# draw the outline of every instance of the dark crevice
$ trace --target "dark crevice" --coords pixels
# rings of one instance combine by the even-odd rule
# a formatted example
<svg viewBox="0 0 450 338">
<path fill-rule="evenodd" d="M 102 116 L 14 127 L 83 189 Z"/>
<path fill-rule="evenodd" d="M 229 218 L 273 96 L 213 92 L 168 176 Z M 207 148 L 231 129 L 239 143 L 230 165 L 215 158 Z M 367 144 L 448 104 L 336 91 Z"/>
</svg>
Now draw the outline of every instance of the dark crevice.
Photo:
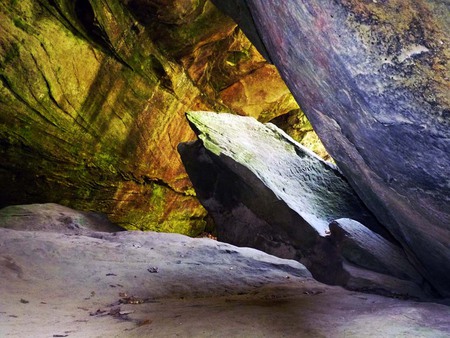
<svg viewBox="0 0 450 338">
<path fill-rule="evenodd" d="M 150 59 L 153 71 L 159 80 L 162 87 L 169 91 L 170 93 L 174 94 L 174 90 L 172 81 L 170 77 L 166 71 L 165 70 L 162 64 L 158 59 L 158 58 L 153 55 L 150 55 Z"/>
<path fill-rule="evenodd" d="M 53 16 L 55 16 L 56 20 L 60 22 L 73 34 L 78 37 L 82 39 L 86 38 L 73 24 L 66 16 L 63 12 L 58 4 L 53 0 L 48 0 L 49 7 L 46 2 L 39 1 L 41 5 L 41 6 L 45 7 Z"/>
<path fill-rule="evenodd" d="M 35 108 L 22 97 L 17 93 L 14 90 L 5 76 L 0 74 L 0 80 L 3 84 L 6 89 L 8 89 L 17 100 L 22 103 L 29 109 L 35 113 L 46 122 L 56 127 L 59 127 L 54 122 L 50 120 L 38 110 Z"/>
<path fill-rule="evenodd" d="M 143 176 L 143 179 L 144 183 L 149 184 L 155 184 L 166 188 L 177 194 L 183 195 L 187 195 L 186 194 L 180 191 L 178 191 L 174 188 L 168 183 L 163 180 L 164 179 L 158 178 L 151 178 L 147 176 Z"/>
<path fill-rule="evenodd" d="M 135 18 L 144 26 L 150 25 L 157 21 L 157 9 L 158 9 L 157 5 L 150 3 L 136 0 L 132 0 L 128 2 L 127 6 Z"/>
<path fill-rule="evenodd" d="M 145 176 L 145 175 L 138 178 L 133 175 L 133 173 L 121 171 L 118 171 L 123 180 L 135 182 L 135 183 L 140 185 L 147 184 L 155 184 L 168 189 L 174 193 L 180 195 L 187 196 L 191 196 L 186 193 L 182 191 L 178 190 L 173 187 L 167 182 L 160 178 L 154 177 Z"/>
<path fill-rule="evenodd" d="M 133 67 L 126 62 L 118 53 L 112 44 L 106 32 L 97 19 L 93 8 L 88 0 L 76 0 L 74 3 L 74 11 L 77 19 L 80 24 L 82 29 L 84 32 L 85 38 L 89 39 L 102 50 L 107 54 L 113 57 L 117 61 L 126 67 L 134 71 Z"/>
<path fill-rule="evenodd" d="M 76 16 L 85 31 L 95 43 L 99 45 L 106 50 L 110 50 L 110 44 L 107 38 L 105 33 L 99 24 L 95 16 L 93 8 L 88 0 L 76 0 L 74 3 L 74 8 Z"/>
</svg>

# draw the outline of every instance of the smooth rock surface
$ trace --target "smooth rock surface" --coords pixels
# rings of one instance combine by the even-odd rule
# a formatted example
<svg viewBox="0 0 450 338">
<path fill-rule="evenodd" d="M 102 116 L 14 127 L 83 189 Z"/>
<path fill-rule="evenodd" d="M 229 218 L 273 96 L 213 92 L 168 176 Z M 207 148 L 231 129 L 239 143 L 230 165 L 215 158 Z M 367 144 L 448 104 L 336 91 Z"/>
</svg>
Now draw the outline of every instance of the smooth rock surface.
<svg viewBox="0 0 450 338">
<path fill-rule="evenodd" d="M 450 332 L 450 307 L 432 303 L 421 303 L 347 291 L 339 287 L 326 286 L 311 279 L 307 270 L 296 261 L 280 259 L 252 249 L 236 247 L 208 239 L 194 239 L 180 235 L 149 232 L 129 232 L 109 233 L 92 231 L 81 235 L 73 235 L 72 229 L 54 228 L 55 232 L 41 231 L 42 224 L 34 228 L 27 216 L 22 216 L 23 223 L 17 225 L 21 230 L 0 228 L 0 325 L 2 337 L 141 337 L 145 336 L 158 337 L 178 336 L 185 337 L 294 337 L 305 336 L 346 337 L 379 337 L 383 336 L 446 337 Z M 72 211 L 64 216 L 71 217 L 77 212 Z"/>
<path fill-rule="evenodd" d="M 113 225 L 104 214 L 89 212 L 77 211 L 64 206 L 52 203 L 42 204 L 20 205 L 10 206 L 0 209 L 0 227 L 5 228 L 24 231 L 28 230 L 32 231 L 36 229 L 40 231 L 55 232 L 63 232 L 66 234 L 78 235 L 94 231 L 105 232 L 114 232 L 123 231 L 123 228 Z"/>
<path fill-rule="evenodd" d="M 428 290 L 420 291 L 426 284 L 423 278 L 409 262 L 398 243 L 391 243 L 392 238 L 364 206 L 348 183 L 333 165 L 324 161 L 294 141 L 281 130 L 270 124 L 262 124 L 252 118 L 206 112 L 191 112 L 186 115 L 200 141 L 189 144 L 180 144 L 179 150 L 198 197 L 214 219 L 219 239 L 236 245 L 254 247 L 280 257 L 296 259 L 306 265 L 316 279 L 325 283 L 342 285 L 349 288 L 424 298 Z M 334 232 L 328 225 L 334 220 Z M 349 268 L 349 263 L 356 265 L 354 269 Z M 383 275 L 388 279 L 383 283 Z M 371 270 L 370 274 L 362 271 Z M 346 220 L 352 218 L 360 221 Z"/>
<path fill-rule="evenodd" d="M 330 225 L 331 238 L 337 245 L 342 256 L 352 263 L 371 270 L 400 278 L 421 281 L 422 277 L 418 273 L 411 265 L 407 259 L 403 250 L 398 246 L 388 241 L 381 236 L 374 233 L 363 225 L 356 221 L 349 219 L 339 219 L 333 221 Z"/>
<path fill-rule="evenodd" d="M 429 285 L 408 260 L 403 250 L 397 243 L 393 244 L 356 221 L 349 219 L 339 219 L 330 223 L 330 238 L 337 251 L 342 258 L 342 269 L 348 273 L 348 277 L 343 285 L 350 289 L 365 290 L 383 294 L 390 290 L 402 295 L 414 296 L 420 298 L 424 297 L 424 293 L 434 294 Z"/>
<path fill-rule="evenodd" d="M 450 25 L 450 3 L 446 1 L 422 0 L 365 1 L 353 0 L 289 0 L 281 2 L 276 0 L 238 0 L 231 2 L 213 1 L 238 21 L 243 21 L 242 6 L 248 10 L 247 23 L 255 22 L 256 41 L 262 41 L 272 61 L 277 67 L 327 149 L 364 202 L 401 243 L 414 263 L 442 295 L 450 295 L 450 134 L 450 69 L 449 65 Z"/>
</svg>

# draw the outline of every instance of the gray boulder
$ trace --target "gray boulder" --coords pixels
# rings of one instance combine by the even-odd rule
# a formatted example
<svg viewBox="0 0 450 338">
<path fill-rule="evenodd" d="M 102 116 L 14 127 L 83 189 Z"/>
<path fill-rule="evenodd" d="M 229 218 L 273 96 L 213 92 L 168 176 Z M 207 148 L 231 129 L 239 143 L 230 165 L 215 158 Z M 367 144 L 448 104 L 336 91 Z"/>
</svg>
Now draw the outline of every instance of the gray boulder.
<svg viewBox="0 0 450 338">
<path fill-rule="evenodd" d="M 385 239 L 381 236 L 373 232 L 362 224 L 356 221 L 349 219 L 339 219 L 330 223 L 331 240 L 335 246 L 337 251 L 342 259 L 342 269 L 348 273 L 348 278 L 345 282 L 345 286 L 350 289 L 366 290 L 377 291 L 381 293 L 385 290 L 403 290 L 402 294 L 406 294 L 420 297 L 423 292 L 420 287 L 427 289 L 429 288 L 424 279 L 410 263 L 401 247 Z M 382 289 L 378 285 L 383 285 Z"/>
<path fill-rule="evenodd" d="M 10 229 L 22 231 L 31 231 L 58 232 L 76 235 L 85 234 L 89 234 L 93 232 L 112 232 L 123 231 L 124 229 L 112 223 L 105 214 L 94 212 L 79 211 L 54 203 L 47 203 L 43 204 L 13 205 L 0 209 L 0 227 Z"/>
<path fill-rule="evenodd" d="M 353 288 L 384 293 L 424 296 L 419 286 L 423 284 L 423 279 L 407 260 L 402 250 L 367 209 L 335 166 L 326 162 L 296 142 L 272 124 L 263 125 L 252 118 L 205 112 L 190 112 L 187 117 L 199 140 L 193 143 L 180 144 L 179 149 L 183 162 L 200 200 L 214 219 L 217 229 L 218 239 L 236 245 L 253 247 L 283 258 L 296 259 L 305 265 L 317 280 L 330 284 L 349 285 Z M 330 230 L 329 224 L 335 220 L 349 218 L 357 221 L 336 221 Z M 390 281 L 384 283 L 383 276 Z"/>
</svg>

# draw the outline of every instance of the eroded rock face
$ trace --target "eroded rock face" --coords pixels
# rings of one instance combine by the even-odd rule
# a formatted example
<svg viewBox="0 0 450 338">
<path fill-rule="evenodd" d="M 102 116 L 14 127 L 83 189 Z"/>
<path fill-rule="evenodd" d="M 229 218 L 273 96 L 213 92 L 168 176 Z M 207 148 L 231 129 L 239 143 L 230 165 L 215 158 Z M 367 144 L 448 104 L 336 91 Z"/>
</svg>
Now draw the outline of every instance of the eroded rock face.
<svg viewBox="0 0 450 338">
<path fill-rule="evenodd" d="M 222 14 L 208 1 L 181 0 L 171 1 L 117 0 L 109 1 L 67 0 L 45 1 L 7 1 L 0 3 L 0 179 L 1 185 L 0 206 L 15 204 L 54 202 L 82 209 L 104 212 L 115 222 L 128 229 L 150 229 L 195 235 L 204 228 L 205 211 L 198 202 L 176 151 L 177 143 L 194 137 L 184 118 L 185 111 L 192 109 L 220 110 L 255 116 L 266 121 L 299 108 L 275 69 L 264 60 L 231 20 Z M 270 92 L 257 81 L 254 74 L 271 84 Z"/>
<path fill-rule="evenodd" d="M 450 24 L 448 15 L 450 7 L 448 2 L 422 0 L 365 2 L 348 0 L 334 1 L 281 1 L 243 0 L 225 4 L 213 1 L 242 21 L 242 11 L 235 5 L 246 6 L 256 27 L 255 31 L 308 117 L 327 149 L 358 194 L 377 217 L 402 244 L 411 260 L 442 295 L 450 296 L 450 186 L 449 182 L 450 162 L 449 64 Z"/>
<path fill-rule="evenodd" d="M 186 115 L 199 139 L 194 143 L 180 144 L 178 149 L 201 202 L 213 217 L 217 228 L 218 239 L 236 245 L 253 247 L 284 258 L 296 259 L 305 265 L 317 280 L 325 283 L 342 285 L 351 289 L 423 297 L 427 291 L 420 288 L 426 285 L 424 279 L 408 261 L 404 252 L 363 204 L 349 184 L 337 169 L 300 145 L 278 128 L 271 124 L 264 125 L 252 118 L 205 112 L 191 112 Z"/>
</svg>

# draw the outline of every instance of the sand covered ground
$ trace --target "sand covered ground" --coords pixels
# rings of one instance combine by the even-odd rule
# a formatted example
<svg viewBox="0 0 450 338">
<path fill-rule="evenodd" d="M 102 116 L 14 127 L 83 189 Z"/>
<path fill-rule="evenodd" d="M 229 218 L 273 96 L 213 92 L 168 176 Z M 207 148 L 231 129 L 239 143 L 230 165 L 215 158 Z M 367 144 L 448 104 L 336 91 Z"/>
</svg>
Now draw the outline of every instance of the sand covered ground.
<svg viewBox="0 0 450 338">
<path fill-rule="evenodd" d="M 236 247 L 207 238 L 194 239 L 180 235 L 148 232 L 103 232 L 117 230 L 108 226 L 103 218 L 90 214 L 84 214 L 54 204 L 21 207 L 5 212 L 0 210 L 0 270 L 0 337 L 434 337 L 450 337 L 450 307 L 442 304 L 410 301 L 354 292 L 316 282 L 300 263 L 271 256 L 253 249 Z"/>
</svg>

